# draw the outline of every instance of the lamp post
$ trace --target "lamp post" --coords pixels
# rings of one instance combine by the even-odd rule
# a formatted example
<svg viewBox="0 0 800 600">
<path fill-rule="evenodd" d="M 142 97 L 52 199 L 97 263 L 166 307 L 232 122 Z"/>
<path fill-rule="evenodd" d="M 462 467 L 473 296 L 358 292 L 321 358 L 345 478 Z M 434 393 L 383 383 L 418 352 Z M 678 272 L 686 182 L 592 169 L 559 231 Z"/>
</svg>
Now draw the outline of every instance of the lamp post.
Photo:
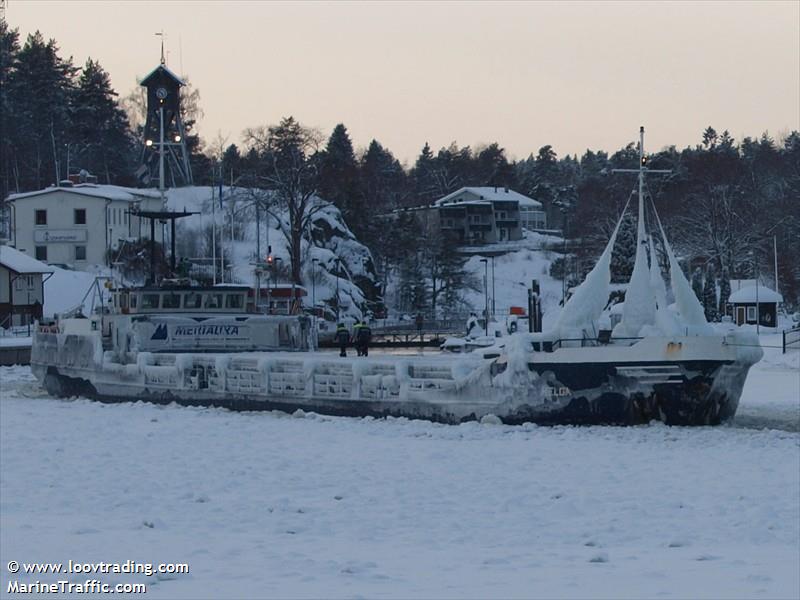
<svg viewBox="0 0 800 600">
<path fill-rule="evenodd" d="M 279 257 L 275 257 L 273 264 L 273 298 L 276 298 L 274 291 L 278 290 L 277 289 L 277 276 L 278 264 L 282 259 Z"/>
<path fill-rule="evenodd" d="M 340 264 L 340 260 L 337 256 L 334 260 L 336 266 L 336 270 L 335 274 L 336 278 L 336 321 L 338 326 L 340 316 L 339 287 L 339 275 L 338 273 Z"/>
<path fill-rule="evenodd" d="M 485 258 L 479 259 L 484 265 L 485 270 L 484 277 L 485 304 L 484 314 L 485 324 L 485 333 L 487 337 L 488 335 L 489 309 L 488 296 L 488 260 Z"/>
<path fill-rule="evenodd" d="M 496 313 L 495 292 L 495 258 L 493 255 L 491 258 L 492 288 L 492 296 L 491 309 L 492 317 L 494 318 Z"/>
<path fill-rule="evenodd" d="M 312 259 L 312 312 L 315 318 L 316 316 L 316 301 L 315 290 L 316 270 L 319 260 L 315 258 L 316 259 Z"/>
</svg>

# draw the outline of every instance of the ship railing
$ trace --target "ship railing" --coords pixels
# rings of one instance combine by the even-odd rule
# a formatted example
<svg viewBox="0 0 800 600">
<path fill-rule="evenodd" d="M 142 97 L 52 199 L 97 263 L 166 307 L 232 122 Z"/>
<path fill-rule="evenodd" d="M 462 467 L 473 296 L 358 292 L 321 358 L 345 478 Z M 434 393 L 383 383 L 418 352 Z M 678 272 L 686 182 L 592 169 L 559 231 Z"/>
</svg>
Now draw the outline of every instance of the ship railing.
<svg viewBox="0 0 800 600">
<path fill-rule="evenodd" d="M 552 352 L 561 348 L 588 347 L 600 347 L 610 345 L 631 345 L 645 338 L 642 337 L 617 337 L 611 338 L 600 335 L 596 338 L 562 338 L 554 340 L 542 340 L 532 342 L 534 351 L 541 352 Z"/>
</svg>

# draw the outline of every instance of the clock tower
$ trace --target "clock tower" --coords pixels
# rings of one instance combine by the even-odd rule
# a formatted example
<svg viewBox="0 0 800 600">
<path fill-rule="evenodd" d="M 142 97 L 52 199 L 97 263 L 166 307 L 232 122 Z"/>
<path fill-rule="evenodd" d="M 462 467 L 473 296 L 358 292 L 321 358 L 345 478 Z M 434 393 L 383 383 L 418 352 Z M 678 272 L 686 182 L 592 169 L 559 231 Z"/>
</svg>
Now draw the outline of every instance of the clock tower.
<svg viewBox="0 0 800 600">
<path fill-rule="evenodd" d="M 161 63 L 143 79 L 140 85 L 147 89 L 147 115 L 145 125 L 141 163 L 136 173 L 141 184 L 145 186 L 172 187 L 192 184 L 192 177 L 185 137 L 185 131 L 180 109 L 180 88 L 185 85 L 182 79 L 169 70 L 165 63 L 162 46 Z"/>
</svg>

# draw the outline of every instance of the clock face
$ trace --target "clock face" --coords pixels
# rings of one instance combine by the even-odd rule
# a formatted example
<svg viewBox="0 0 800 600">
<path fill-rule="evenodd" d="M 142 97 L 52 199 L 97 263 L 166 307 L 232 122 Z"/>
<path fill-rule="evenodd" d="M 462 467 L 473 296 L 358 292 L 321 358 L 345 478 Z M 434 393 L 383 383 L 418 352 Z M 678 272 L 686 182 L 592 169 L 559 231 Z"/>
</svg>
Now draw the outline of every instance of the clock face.
<svg viewBox="0 0 800 600">
<path fill-rule="evenodd" d="M 156 96 L 160 99 L 164 99 L 167 97 L 168 93 L 166 89 L 162 87 L 159 87 L 156 91 Z"/>
</svg>

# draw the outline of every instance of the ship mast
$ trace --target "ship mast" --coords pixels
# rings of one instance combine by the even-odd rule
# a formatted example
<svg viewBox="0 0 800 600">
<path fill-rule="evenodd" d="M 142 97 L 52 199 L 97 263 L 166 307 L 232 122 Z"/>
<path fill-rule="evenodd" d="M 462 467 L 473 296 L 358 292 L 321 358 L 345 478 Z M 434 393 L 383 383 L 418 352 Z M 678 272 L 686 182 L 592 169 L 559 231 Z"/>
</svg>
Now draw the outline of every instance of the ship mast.
<svg viewBox="0 0 800 600">
<path fill-rule="evenodd" d="M 647 160 L 644 153 L 644 126 L 640 126 L 639 155 L 639 164 L 637 169 L 613 169 L 612 173 L 636 173 L 638 177 L 638 217 L 637 240 L 637 245 L 644 243 L 645 234 L 644 213 L 645 209 L 644 198 L 644 187 L 645 175 L 652 173 L 659 174 L 666 174 L 671 173 L 671 170 L 659 169 L 651 169 L 646 166 Z"/>
</svg>

